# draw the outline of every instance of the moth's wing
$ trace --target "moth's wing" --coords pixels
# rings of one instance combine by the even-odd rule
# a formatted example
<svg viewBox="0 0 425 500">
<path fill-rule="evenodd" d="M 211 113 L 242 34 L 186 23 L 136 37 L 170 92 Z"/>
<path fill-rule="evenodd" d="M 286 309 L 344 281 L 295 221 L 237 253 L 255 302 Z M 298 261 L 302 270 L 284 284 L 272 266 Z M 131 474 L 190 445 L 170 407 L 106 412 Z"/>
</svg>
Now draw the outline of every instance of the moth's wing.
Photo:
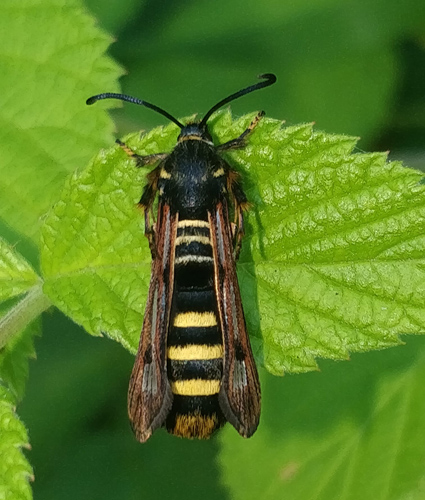
<svg viewBox="0 0 425 500">
<path fill-rule="evenodd" d="M 175 243 L 177 228 L 177 215 L 172 215 L 168 205 L 159 203 L 156 226 L 155 239 L 156 254 L 152 264 L 149 292 L 138 350 L 130 381 L 128 395 L 128 413 L 133 430 L 138 440 L 144 442 L 149 438 L 154 430 L 163 424 L 172 404 L 172 395 L 167 376 L 166 345 L 173 291 Z"/>
<path fill-rule="evenodd" d="M 260 383 L 247 332 L 237 278 L 230 225 L 227 204 L 225 200 L 217 204 L 214 211 L 209 214 L 210 226 L 214 259 L 214 279 L 224 346 L 224 371 L 222 383 L 219 395 L 219 403 L 225 417 L 237 430 L 243 437 L 249 437 L 254 433 L 259 423 L 261 403 Z"/>
</svg>

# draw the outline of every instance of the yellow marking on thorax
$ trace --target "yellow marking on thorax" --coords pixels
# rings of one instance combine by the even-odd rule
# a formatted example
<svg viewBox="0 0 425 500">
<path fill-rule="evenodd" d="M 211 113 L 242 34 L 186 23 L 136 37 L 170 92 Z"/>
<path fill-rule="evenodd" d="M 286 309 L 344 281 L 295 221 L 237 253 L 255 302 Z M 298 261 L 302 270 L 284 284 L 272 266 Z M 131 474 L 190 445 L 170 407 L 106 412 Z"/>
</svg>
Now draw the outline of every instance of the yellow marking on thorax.
<svg viewBox="0 0 425 500">
<path fill-rule="evenodd" d="M 196 220 L 184 219 L 186 220 L 181 220 L 179 221 L 177 226 L 178 228 L 191 227 L 204 227 L 209 228 L 209 222 L 201 220 Z"/>
<path fill-rule="evenodd" d="M 179 141 L 180 142 L 188 140 L 195 140 L 207 142 L 201 136 L 197 135 L 187 135 L 180 138 Z"/>
<path fill-rule="evenodd" d="M 197 242 L 206 245 L 211 245 L 211 242 L 209 237 L 205 236 L 189 235 L 185 236 L 180 236 L 176 238 L 175 245 L 177 246 L 181 244 L 188 244 L 192 242 Z"/>
<path fill-rule="evenodd" d="M 219 393 L 221 380 L 188 379 L 190 380 L 180 380 L 171 382 L 171 389 L 174 394 L 186 396 L 207 396 Z"/>
<path fill-rule="evenodd" d="M 179 142 L 181 142 L 189 140 L 195 140 L 204 142 L 212 146 L 213 146 L 213 143 L 210 141 L 198 135 L 188 135 L 179 138 Z"/>
<path fill-rule="evenodd" d="M 181 313 L 176 315 L 174 319 L 173 325 L 176 327 L 209 327 L 217 325 L 217 320 L 215 314 L 212 312 L 196 313 L 198 312 L 187 312 L 185 313 Z"/>
<path fill-rule="evenodd" d="M 213 177 L 219 177 L 224 175 L 225 173 L 223 168 L 222 167 L 213 172 Z"/>
<path fill-rule="evenodd" d="M 170 430 L 174 435 L 181 437 L 192 438 L 205 439 L 209 438 L 217 426 L 218 424 L 218 419 L 215 413 L 209 416 L 205 416 L 197 413 L 193 414 L 184 415 L 177 415 L 174 428 Z"/>
<path fill-rule="evenodd" d="M 209 345 L 203 344 L 199 345 L 193 344 L 188 344 L 184 346 L 170 346 L 167 351 L 167 355 L 168 359 L 175 360 L 189 361 L 190 360 L 198 360 L 221 359 L 223 356 L 223 346 L 219 344 L 213 345 Z"/>
<path fill-rule="evenodd" d="M 161 168 L 160 173 L 160 178 L 166 179 L 170 179 L 171 178 L 171 174 L 168 172 L 163 168 Z"/>
</svg>

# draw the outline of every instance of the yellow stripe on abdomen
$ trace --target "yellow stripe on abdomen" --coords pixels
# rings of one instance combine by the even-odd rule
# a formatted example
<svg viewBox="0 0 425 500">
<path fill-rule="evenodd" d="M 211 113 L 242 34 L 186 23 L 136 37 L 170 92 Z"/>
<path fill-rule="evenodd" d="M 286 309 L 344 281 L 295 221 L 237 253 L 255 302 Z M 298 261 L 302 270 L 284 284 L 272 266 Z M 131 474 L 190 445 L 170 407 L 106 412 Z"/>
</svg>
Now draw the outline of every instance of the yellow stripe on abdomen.
<svg viewBox="0 0 425 500">
<path fill-rule="evenodd" d="M 177 226 L 178 228 L 191 227 L 202 227 L 209 228 L 209 224 L 207 221 L 199 220 L 184 219 L 179 221 Z"/>
<path fill-rule="evenodd" d="M 192 327 L 209 327 L 217 325 L 217 320 L 215 314 L 212 312 L 196 313 L 198 312 L 188 312 L 182 313 L 176 315 L 174 319 L 173 326 L 183 328 Z"/>
<path fill-rule="evenodd" d="M 184 236 L 180 236 L 176 238 L 175 244 L 176 246 L 184 244 L 188 245 L 189 244 L 194 242 L 199 243 L 205 245 L 211 245 L 211 243 L 210 238 L 206 236 L 190 235 L 186 235 Z"/>
<path fill-rule="evenodd" d="M 204 360 L 222 358 L 223 356 L 223 348 L 221 344 L 213 345 L 207 345 L 203 344 L 199 345 L 193 344 L 188 344 L 184 346 L 169 346 L 167 353 L 167 357 L 171 360 L 180 360 L 184 361 L 195 360 Z"/>
<path fill-rule="evenodd" d="M 218 393 L 220 389 L 220 380 L 191 379 L 187 380 L 180 380 L 171 382 L 171 389 L 174 394 L 186 396 L 208 396 L 213 395 Z"/>
</svg>

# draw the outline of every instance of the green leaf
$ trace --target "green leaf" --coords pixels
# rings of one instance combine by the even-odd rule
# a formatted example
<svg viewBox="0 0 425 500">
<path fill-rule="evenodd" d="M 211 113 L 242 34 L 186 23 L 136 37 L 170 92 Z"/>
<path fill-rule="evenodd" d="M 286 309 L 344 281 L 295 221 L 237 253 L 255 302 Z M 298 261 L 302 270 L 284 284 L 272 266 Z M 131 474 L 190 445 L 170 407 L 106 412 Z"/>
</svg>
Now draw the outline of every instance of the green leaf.
<svg viewBox="0 0 425 500">
<path fill-rule="evenodd" d="M 0 302 L 11 298 L 15 296 L 26 292 L 37 283 L 40 278 L 24 258 L 20 255 L 6 242 L 0 237 Z"/>
<path fill-rule="evenodd" d="M 258 299 L 266 367 L 274 373 L 305 371 L 315 367 L 315 357 L 348 358 L 348 351 L 366 350 L 398 344 L 400 333 L 423 333 L 425 329 L 424 240 L 423 234 L 425 226 L 424 187 L 419 183 L 423 176 L 420 172 L 403 167 L 399 162 L 386 162 L 386 154 L 350 154 L 355 142 L 353 138 L 313 132 L 310 125 L 282 128 L 276 123 L 265 138 L 255 133 L 246 150 L 233 155 L 249 169 L 248 197 L 257 207 L 256 218 L 261 221 L 251 237 L 251 256 L 243 256 L 239 267 L 243 291 L 247 299 L 250 291 L 251 302 L 246 309 L 252 325 L 260 323 L 254 305 Z M 229 138 L 228 133 L 220 135 L 220 141 Z M 246 125 L 240 122 L 236 134 Z M 257 281 L 257 297 L 252 296 Z"/>
<path fill-rule="evenodd" d="M 30 325 L 12 337 L 8 343 L 0 350 L 0 378 L 6 384 L 8 388 L 18 401 L 22 399 L 25 391 L 25 387 L 28 376 L 29 368 L 28 366 L 30 358 L 35 358 L 34 341 L 34 336 L 39 334 L 41 329 L 40 320 L 35 323 Z"/>
<path fill-rule="evenodd" d="M 424 499 L 425 479 L 423 464 L 425 460 L 425 440 L 423 382 L 425 375 L 425 338 L 416 338 L 403 348 L 382 352 L 375 352 L 360 356 L 354 355 L 351 363 L 333 364 L 321 362 L 321 374 L 308 374 L 302 377 L 285 377 L 284 383 L 279 379 L 269 376 L 262 377 L 263 401 L 262 421 L 256 434 L 248 441 L 242 440 L 229 425 L 220 433 L 221 449 L 219 462 L 230 497 L 235 500 L 273 499 L 358 500 Z"/>
<path fill-rule="evenodd" d="M 248 197 L 254 206 L 249 218 L 248 231 L 238 269 L 249 330 L 257 356 L 274 373 L 309 371 L 316 368 L 315 358 L 347 359 L 349 351 L 364 351 L 398 344 L 400 333 L 423 333 L 425 328 L 424 215 L 424 186 L 420 184 L 421 174 L 394 162 L 388 164 L 383 154 L 351 154 L 356 139 L 313 131 L 310 125 L 282 128 L 278 120 L 264 119 L 243 150 L 229 154 L 229 161 L 242 170 Z M 59 202 L 46 219 L 43 231 L 42 266 L 46 281 L 45 292 L 58 307 L 93 334 L 106 333 L 134 352 L 137 346 L 150 271 L 150 256 L 135 205 L 141 195 L 143 174 L 118 146 L 99 154 L 85 171 L 75 174 L 69 181 Z M 140 154 L 169 151 L 176 142 L 177 128 L 171 125 L 156 129 L 141 138 L 136 133 L 128 137 L 127 143 Z M 230 113 L 218 113 L 211 123 L 216 140 L 220 142 L 238 136 L 250 122 L 252 114 L 233 122 Z"/>
<path fill-rule="evenodd" d="M 116 79 L 121 72 L 112 60 L 102 56 L 111 41 L 110 37 L 98 30 L 79 0 L 19 0 L 3 0 L 0 5 L 0 48 L 2 63 L 2 76 L 0 80 L 0 143 L 2 147 L 0 169 L 0 215 L 14 231 L 31 238 L 38 234 L 40 216 L 44 214 L 58 197 L 67 174 L 80 164 L 84 164 L 98 148 L 111 141 L 112 123 L 101 107 L 89 113 L 84 101 L 91 95 L 106 88 L 113 90 L 118 90 Z"/>
<path fill-rule="evenodd" d="M 26 429 L 15 414 L 14 405 L 14 399 L 4 386 L 0 385 L 0 498 L 4 499 L 23 500 L 32 499 L 31 489 L 28 481 L 33 480 L 32 469 L 21 450 L 22 447 L 28 448 L 29 444 Z"/>
</svg>

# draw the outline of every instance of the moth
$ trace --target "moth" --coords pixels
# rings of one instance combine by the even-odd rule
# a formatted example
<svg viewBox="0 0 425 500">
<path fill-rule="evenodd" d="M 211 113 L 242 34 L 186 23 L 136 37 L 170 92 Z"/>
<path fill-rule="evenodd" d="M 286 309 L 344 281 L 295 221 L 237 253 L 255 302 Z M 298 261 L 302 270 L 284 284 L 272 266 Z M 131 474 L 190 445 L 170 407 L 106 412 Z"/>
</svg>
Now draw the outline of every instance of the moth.
<svg viewBox="0 0 425 500">
<path fill-rule="evenodd" d="M 208 120 L 215 111 L 231 101 L 276 82 L 275 74 L 261 74 L 259 82 L 230 95 L 211 108 L 200 121 L 183 124 L 164 110 L 145 101 L 124 94 L 104 93 L 88 98 L 87 104 L 110 98 L 126 101 L 150 108 L 168 118 L 180 128 L 177 144 L 171 152 L 140 156 L 119 140 L 117 142 L 139 167 L 157 165 L 149 173 L 139 204 L 144 209 L 145 229 L 152 256 L 151 279 L 139 346 L 131 376 L 128 394 L 128 413 L 136 438 L 141 442 L 147 441 L 155 429 L 164 426 L 172 434 L 187 438 L 208 438 L 228 420 L 243 437 L 251 437 L 259 423 L 261 400 L 259 379 L 246 327 L 236 271 L 236 264 L 244 232 L 244 212 L 249 206 L 239 175 L 223 158 L 222 153 L 245 147 L 248 137 L 264 115 L 263 111 L 258 113 L 246 130 L 238 137 L 222 144 L 215 144 L 208 129 Z M 156 218 L 152 214 L 157 199 Z"/>
</svg>

